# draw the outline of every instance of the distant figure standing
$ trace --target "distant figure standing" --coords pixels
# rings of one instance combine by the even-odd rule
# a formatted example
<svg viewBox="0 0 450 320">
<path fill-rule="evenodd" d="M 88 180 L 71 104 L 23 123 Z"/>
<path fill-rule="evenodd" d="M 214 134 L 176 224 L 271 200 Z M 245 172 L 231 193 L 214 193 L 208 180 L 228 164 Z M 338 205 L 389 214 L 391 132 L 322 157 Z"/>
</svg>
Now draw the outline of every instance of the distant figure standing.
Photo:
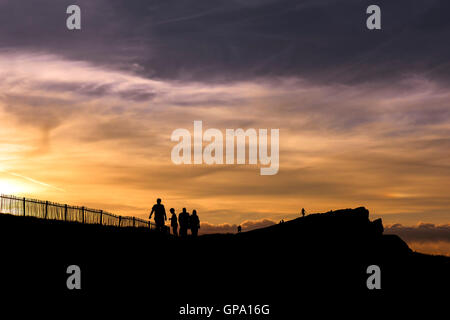
<svg viewBox="0 0 450 320">
<path fill-rule="evenodd" d="M 187 233 L 189 226 L 189 214 L 186 210 L 184 207 L 181 213 L 179 213 L 178 220 L 180 228 L 180 237 L 184 237 L 183 238 L 187 237 Z"/>
<path fill-rule="evenodd" d="M 176 236 L 178 236 L 178 223 L 177 214 L 176 216 L 174 208 L 171 208 L 170 211 L 172 214 L 171 218 L 169 218 L 171 221 L 171 226 L 173 231 L 173 235 Z"/>
<path fill-rule="evenodd" d="M 158 203 L 153 206 L 150 214 L 149 219 L 151 219 L 153 213 L 155 213 L 155 217 L 154 218 L 156 226 L 156 230 L 160 231 L 164 231 L 165 222 L 167 218 L 165 210 L 164 205 L 161 204 L 161 199 L 159 198 L 158 197 L 157 202 Z"/>
<path fill-rule="evenodd" d="M 241 233 L 242 228 L 241 228 L 240 224 L 237 228 L 238 233 Z"/>
<path fill-rule="evenodd" d="M 306 216 L 305 215 L 305 210 L 303 207 L 301 213 L 302 213 L 302 217 Z"/>
<path fill-rule="evenodd" d="M 191 230 L 191 233 L 193 237 L 197 237 L 198 233 L 198 229 L 200 228 L 200 221 L 196 211 L 197 210 L 193 210 L 193 212 L 189 219 L 189 226 Z"/>
</svg>

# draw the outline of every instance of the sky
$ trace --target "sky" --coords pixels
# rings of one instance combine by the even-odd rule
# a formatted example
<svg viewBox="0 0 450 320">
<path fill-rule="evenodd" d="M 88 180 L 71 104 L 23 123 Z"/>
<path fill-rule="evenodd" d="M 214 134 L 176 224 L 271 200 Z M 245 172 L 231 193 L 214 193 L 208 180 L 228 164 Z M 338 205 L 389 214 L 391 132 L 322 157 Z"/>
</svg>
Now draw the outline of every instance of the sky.
<svg viewBox="0 0 450 320">
<path fill-rule="evenodd" d="M 180 0 L 150 1 L 98 0 L 94 1 L 0 0 L 0 193 L 11 194 L 101 209 L 115 213 L 146 218 L 157 196 L 161 198 L 166 207 L 197 209 L 206 232 L 228 231 L 240 225 L 251 228 L 297 217 L 303 206 L 309 213 L 362 206 L 368 207 L 372 218 L 382 218 L 388 232 L 402 234 L 417 250 L 450 254 L 449 226 L 450 220 L 450 42 L 449 1 L 376 1 L 382 12 L 382 30 L 366 29 L 366 9 L 373 1 L 349 0 L 286 1 L 282 0 Z M 280 129 L 280 167 L 277 175 L 261 176 L 256 165 L 174 165 L 170 156 L 175 143 L 170 138 L 174 129 L 185 128 L 192 132 L 194 120 L 202 120 L 204 129 Z M 75 3 L 81 7 L 81 30 L 66 29 L 66 7 Z"/>
</svg>

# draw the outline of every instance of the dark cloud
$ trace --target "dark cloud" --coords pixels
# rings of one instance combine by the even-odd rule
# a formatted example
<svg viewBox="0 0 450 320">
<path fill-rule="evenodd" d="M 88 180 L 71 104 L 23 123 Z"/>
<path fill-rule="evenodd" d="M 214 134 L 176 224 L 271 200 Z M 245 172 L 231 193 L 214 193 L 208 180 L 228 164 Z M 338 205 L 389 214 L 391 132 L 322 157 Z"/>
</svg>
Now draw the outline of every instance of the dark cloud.
<svg viewBox="0 0 450 320">
<path fill-rule="evenodd" d="M 120 88 L 121 83 L 117 82 L 102 83 L 92 82 L 70 82 L 49 81 L 37 83 L 32 87 L 36 89 L 50 90 L 56 93 L 63 92 L 74 94 L 78 94 L 83 96 L 96 98 L 116 96 L 125 100 L 138 102 L 145 101 L 151 101 L 152 98 L 156 96 L 156 93 L 151 90 L 148 85 L 133 85 L 126 88 Z"/>
<path fill-rule="evenodd" d="M 88 96 L 104 96 L 111 93 L 114 88 L 114 83 L 89 83 L 69 82 L 51 81 L 35 84 L 35 88 L 40 89 L 47 90 L 51 90 L 57 92 L 62 92 L 75 93 Z"/>
<path fill-rule="evenodd" d="M 448 64 L 450 23 L 446 13 L 450 12 L 450 3 L 444 0 L 376 1 L 382 9 L 382 31 L 370 31 L 365 28 L 366 8 L 373 2 L 366 0 L 302 0 L 255 1 L 245 0 L 146 1 L 105 0 L 97 1 L 80 0 L 76 2 L 82 9 L 82 31 L 72 32 L 65 29 L 65 9 L 72 1 L 39 0 L 34 2 L 11 0 L 0 3 L 0 30 L 1 48 L 5 50 L 29 50 L 49 52 L 77 60 L 84 60 L 137 72 L 148 77 L 205 80 L 229 80 L 281 76 L 298 76 L 321 82 L 359 82 L 420 74 L 441 79 L 448 79 L 450 65 Z"/>
<path fill-rule="evenodd" d="M 396 224 L 389 226 L 385 226 L 385 233 L 390 234 L 394 234 L 398 235 L 403 239 L 408 242 L 430 242 L 443 241 L 450 242 L 450 224 L 437 225 L 429 223 L 422 223 L 415 226 L 404 226 L 400 224 Z"/>
</svg>

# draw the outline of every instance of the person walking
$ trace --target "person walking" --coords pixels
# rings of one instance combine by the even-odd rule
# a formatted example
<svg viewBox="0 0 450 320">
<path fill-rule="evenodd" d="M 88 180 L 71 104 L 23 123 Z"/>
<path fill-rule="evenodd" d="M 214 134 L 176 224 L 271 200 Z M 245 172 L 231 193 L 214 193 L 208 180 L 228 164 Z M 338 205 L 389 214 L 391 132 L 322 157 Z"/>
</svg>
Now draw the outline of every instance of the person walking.
<svg viewBox="0 0 450 320">
<path fill-rule="evenodd" d="M 187 237 L 187 234 L 189 226 L 189 214 L 186 210 L 186 208 L 183 208 L 181 213 L 179 213 L 178 220 L 180 228 L 179 233 L 180 231 L 180 237 L 184 238 Z"/>
<path fill-rule="evenodd" d="M 161 204 L 161 200 L 162 199 L 158 198 L 156 203 L 152 208 L 149 218 L 150 220 L 152 217 L 153 213 L 155 214 L 154 219 L 157 231 L 164 231 L 165 223 L 167 219 L 166 213 L 165 210 L 164 205 Z"/>
<path fill-rule="evenodd" d="M 193 212 L 191 216 L 190 217 L 189 224 L 191 231 L 191 233 L 193 237 L 197 237 L 198 233 L 198 229 L 200 228 L 200 221 L 198 216 L 196 210 L 193 210 Z"/>
<path fill-rule="evenodd" d="M 171 208 L 170 211 L 172 214 L 171 218 L 169 218 L 171 221 L 171 225 L 173 233 L 173 235 L 177 237 L 178 235 L 178 223 L 177 214 L 176 216 L 174 208 Z"/>
</svg>

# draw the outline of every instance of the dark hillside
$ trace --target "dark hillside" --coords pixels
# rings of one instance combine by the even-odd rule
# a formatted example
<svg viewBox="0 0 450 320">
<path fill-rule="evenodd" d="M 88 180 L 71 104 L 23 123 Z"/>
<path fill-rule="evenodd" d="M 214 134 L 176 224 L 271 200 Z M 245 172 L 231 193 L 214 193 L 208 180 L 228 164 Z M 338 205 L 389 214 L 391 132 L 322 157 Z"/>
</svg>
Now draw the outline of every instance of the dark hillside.
<svg viewBox="0 0 450 320">
<path fill-rule="evenodd" d="M 202 303 L 227 304 L 238 303 L 271 304 L 278 315 L 296 311 L 298 301 L 316 301 L 317 297 L 335 302 L 350 296 L 380 298 L 401 295 L 416 296 L 448 289 L 449 258 L 416 254 L 397 236 L 383 234 L 383 227 L 380 220 L 370 221 L 368 212 L 364 207 L 311 215 L 265 228 L 239 234 L 227 234 L 207 235 L 194 239 L 181 240 L 143 228 L 121 228 L 43 220 L 34 218 L 0 215 L 0 226 L 2 287 L 10 292 L 45 293 L 45 296 L 85 298 L 89 300 L 99 296 L 110 299 L 141 300 L 156 312 L 165 312 L 166 318 L 175 317 L 176 306 L 188 303 Z M 82 290 L 75 292 L 66 289 L 66 267 L 72 264 L 80 265 L 82 272 Z M 368 265 L 379 265 L 382 272 L 382 290 L 368 290 L 366 284 Z"/>
</svg>

